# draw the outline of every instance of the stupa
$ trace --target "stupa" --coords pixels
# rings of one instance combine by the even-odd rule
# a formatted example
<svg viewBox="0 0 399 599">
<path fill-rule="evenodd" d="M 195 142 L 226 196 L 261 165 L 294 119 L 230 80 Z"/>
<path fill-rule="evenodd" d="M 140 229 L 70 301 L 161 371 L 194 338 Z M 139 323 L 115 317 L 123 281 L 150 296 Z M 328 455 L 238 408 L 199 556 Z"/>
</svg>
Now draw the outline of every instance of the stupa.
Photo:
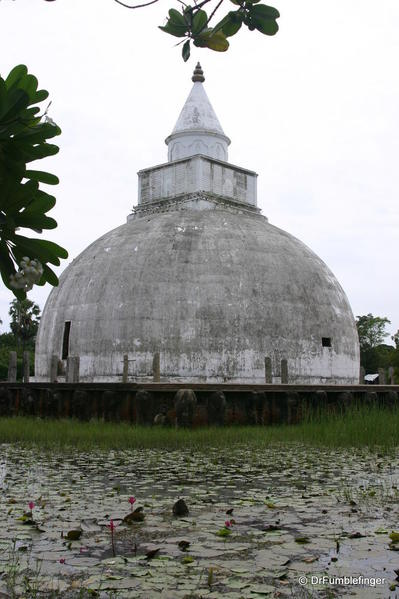
<svg viewBox="0 0 399 599">
<path fill-rule="evenodd" d="M 281 381 L 281 363 L 286 363 L 289 383 L 341 384 L 357 383 L 359 379 L 359 344 L 353 314 L 343 289 L 323 261 L 298 239 L 269 223 L 257 206 L 257 173 L 228 162 L 229 139 L 225 134 L 205 92 L 203 71 L 198 63 L 192 78 L 193 86 L 172 132 L 167 138 L 168 162 L 139 171 L 138 203 L 124 224 L 96 240 L 68 266 L 48 298 L 37 336 L 35 373 L 37 381 L 49 380 L 51 357 L 55 355 L 64 361 L 70 356 L 80 356 L 80 381 L 121 381 L 124 356 L 129 358 L 129 380 L 152 381 L 154 355 L 160 354 L 160 381 L 265 383 L 265 359 L 274 382 Z"/>
</svg>

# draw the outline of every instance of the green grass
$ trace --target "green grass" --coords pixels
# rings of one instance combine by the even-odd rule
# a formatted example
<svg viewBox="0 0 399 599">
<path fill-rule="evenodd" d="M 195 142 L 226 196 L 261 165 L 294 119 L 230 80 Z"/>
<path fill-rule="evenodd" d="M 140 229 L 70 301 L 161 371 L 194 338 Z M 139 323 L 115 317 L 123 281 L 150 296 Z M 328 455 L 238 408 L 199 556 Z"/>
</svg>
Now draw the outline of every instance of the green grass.
<svg viewBox="0 0 399 599">
<path fill-rule="evenodd" d="M 19 417 L 9 418 L 0 418 L 0 443 L 14 443 L 33 444 L 46 448 L 71 446 L 83 450 L 99 447 L 104 449 L 119 448 L 164 448 L 171 449 L 186 448 L 205 449 L 209 447 L 226 447 L 244 444 L 260 447 L 276 443 L 301 443 L 314 446 L 337 447 L 370 447 L 393 448 L 399 445 L 399 411 L 393 411 L 377 407 L 363 407 L 350 409 L 344 414 L 324 414 L 309 416 L 302 424 L 275 426 L 233 426 L 218 428 L 205 428 L 190 430 L 177 430 L 173 428 L 145 427 L 138 427 L 127 424 L 106 423 L 99 421 L 82 422 L 75 420 L 46 420 Z"/>
</svg>

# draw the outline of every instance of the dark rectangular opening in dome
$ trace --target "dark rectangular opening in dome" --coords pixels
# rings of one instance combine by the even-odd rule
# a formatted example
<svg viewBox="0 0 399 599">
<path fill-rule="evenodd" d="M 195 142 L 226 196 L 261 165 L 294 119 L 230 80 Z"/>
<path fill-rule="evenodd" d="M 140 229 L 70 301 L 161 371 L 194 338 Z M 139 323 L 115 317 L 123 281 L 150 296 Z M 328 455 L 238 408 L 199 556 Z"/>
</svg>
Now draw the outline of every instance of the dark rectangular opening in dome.
<svg viewBox="0 0 399 599">
<path fill-rule="evenodd" d="M 322 346 L 325 347 L 331 347 L 331 338 L 327 337 L 323 337 L 322 340 Z"/>
<path fill-rule="evenodd" d="M 62 359 L 67 359 L 69 354 L 69 342 L 71 323 L 70 321 L 66 321 L 64 325 L 63 343 L 62 346 Z"/>
</svg>

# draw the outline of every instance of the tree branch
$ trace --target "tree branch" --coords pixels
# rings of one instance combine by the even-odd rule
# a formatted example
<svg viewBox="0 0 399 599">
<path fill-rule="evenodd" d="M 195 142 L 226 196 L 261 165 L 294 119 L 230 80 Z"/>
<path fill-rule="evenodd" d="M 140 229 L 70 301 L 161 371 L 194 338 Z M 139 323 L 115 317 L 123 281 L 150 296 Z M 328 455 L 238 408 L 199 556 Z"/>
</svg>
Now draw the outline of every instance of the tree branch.
<svg viewBox="0 0 399 599">
<path fill-rule="evenodd" d="M 204 0 L 198 4 L 195 4 L 195 9 L 199 9 L 212 0 Z"/>
<path fill-rule="evenodd" d="M 209 17 L 207 21 L 206 25 L 208 25 L 210 21 L 218 9 L 221 5 L 223 1 L 224 0 L 220 0 Z"/>
<path fill-rule="evenodd" d="M 148 2 L 142 4 L 136 5 L 130 5 L 126 4 L 120 0 L 113 0 L 117 3 L 129 9 L 135 9 L 148 6 L 157 2 L 159 1 L 157 0 L 151 0 Z"/>
</svg>

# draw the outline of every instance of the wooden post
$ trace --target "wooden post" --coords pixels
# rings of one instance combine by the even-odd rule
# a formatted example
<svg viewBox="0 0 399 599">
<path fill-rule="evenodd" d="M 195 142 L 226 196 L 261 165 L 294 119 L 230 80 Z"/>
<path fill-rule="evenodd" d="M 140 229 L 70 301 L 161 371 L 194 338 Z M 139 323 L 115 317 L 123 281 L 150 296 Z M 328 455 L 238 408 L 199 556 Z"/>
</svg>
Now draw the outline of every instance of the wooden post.
<svg viewBox="0 0 399 599">
<path fill-rule="evenodd" d="M 365 382 L 365 378 L 364 380 L 365 374 L 365 368 L 362 366 L 360 366 L 359 379 L 359 384 L 364 384 Z"/>
<path fill-rule="evenodd" d="M 9 357 L 8 379 L 8 382 L 16 382 L 17 376 L 17 354 L 15 351 L 11 351 Z"/>
<path fill-rule="evenodd" d="M 379 383 L 380 385 L 384 385 L 386 384 L 385 369 L 381 368 L 379 368 L 378 371 L 379 379 Z"/>
<path fill-rule="evenodd" d="M 160 382 L 160 352 L 155 352 L 153 358 L 153 382 Z"/>
<path fill-rule="evenodd" d="M 268 383 L 272 383 L 272 361 L 270 357 L 265 357 L 265 382 Z"/>
<path fill-rule="evenodd" d="M 67 358 L 66 377 L 66 383 L 79 383 L 79 374 L 80 360 L 79 356 L 72 357 L 72 356 Z"/>
<path fill-rule="evenodd" d="M 284 384 L 288 384 L 288 363 L 286 359 L 282 359 L 281 362 L 281 383 Z"/>
<path fill-rule="evenodd" d="M 81 357 L 77 356 L 75 358 L 75 363 L 74 382 L 78 383 L 80 378 L 80 358 Z"/>
<path fill-rule="evenodd" d="M 66 374 L 66 380 L 65 378 L 66 383 L 70 383 L 75 382 L 71 379 L 73 379 L 73 372 L 74 362 L 72 357 L 67 357 Z"/>
<path fill-rule="evenodd" d="M 57 382 L 58 372 L 58 357 L 57 355 L 53 355 L 51 356 L 50 367 L 50 383 L 55 383 Z"/>
<path fill-rule="evenodd" d="M 128 354 L 124 354 L 123 357 L 123 370 L 122 381 L 123 383 L 127 383 L 128 381 L 128 364 L 129 366 Z"/>
<path fill-rule="evenodd" d="M 391 365 L 388 370 L 388 375 L 389 383 L 387 384 L 393 385 L 394 383 L 394 369 Z"/>
<path fill-rule="evenodd" d="M 30 375 L 30 355 L 29 351 L 24 351 L 23 354 L 23 382 L 25 383 L 29 383 Z"/>
</svg>

